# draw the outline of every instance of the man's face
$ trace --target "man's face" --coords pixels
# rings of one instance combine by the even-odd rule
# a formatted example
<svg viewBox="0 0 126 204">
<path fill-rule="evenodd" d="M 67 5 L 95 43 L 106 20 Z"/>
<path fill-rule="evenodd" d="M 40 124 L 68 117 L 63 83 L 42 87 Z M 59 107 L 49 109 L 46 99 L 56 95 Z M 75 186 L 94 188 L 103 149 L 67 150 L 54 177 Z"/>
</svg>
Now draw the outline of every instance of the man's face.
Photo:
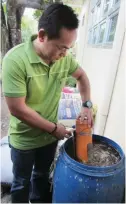
<svg viewBox="0 0 126 204">
<path fill-rule="evenodd" d="M 77 29 L 72 30 L 68 30 L 64 28 L 62 28 L 60 32 L 60 37 L 57 39 L 55 39 L 49 40 L 47 36 L 45 35 L 43 38 L 42 51 L 45 57 L 52 62 L 56 62 L 55 61 L 60 59 L 60 58 L 65 56 L 67 52 L 67 50 L 71 48 L 74 44 L 76 40 L 77 36 Z"/>
</svg>

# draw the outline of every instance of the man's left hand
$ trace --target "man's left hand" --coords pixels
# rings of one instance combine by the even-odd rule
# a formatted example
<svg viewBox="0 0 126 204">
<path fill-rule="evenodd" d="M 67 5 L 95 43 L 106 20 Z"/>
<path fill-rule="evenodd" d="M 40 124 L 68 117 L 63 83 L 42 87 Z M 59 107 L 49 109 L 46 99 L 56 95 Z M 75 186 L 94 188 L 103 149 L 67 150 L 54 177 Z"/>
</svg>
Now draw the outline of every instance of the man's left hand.
<svg viewBox="0 0 126 204">
<path fill-rule="evenodd" d="M 88 124 L 89 127 L 93 127 L 93 113 L 91 108 L 83 107 L 82 106 L 81 112 L 78 117 L 78 120 L 80 117 L 81 122 L 84 122 L 84 120 L 87 120 Z"/>
</svg>

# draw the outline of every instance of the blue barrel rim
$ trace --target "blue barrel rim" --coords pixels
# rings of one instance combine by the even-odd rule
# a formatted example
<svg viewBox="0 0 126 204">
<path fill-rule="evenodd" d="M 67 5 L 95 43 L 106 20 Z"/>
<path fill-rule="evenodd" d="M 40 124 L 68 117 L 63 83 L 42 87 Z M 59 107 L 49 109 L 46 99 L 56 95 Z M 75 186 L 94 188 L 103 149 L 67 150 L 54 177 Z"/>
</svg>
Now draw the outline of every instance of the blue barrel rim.
<svg viewBox="0 0 126 204">
<path fill-rule="evenodd" d="M 63 161 L 67 163 L 67 165 L 74 170 L 78 171 L 79 173 L 86 174 L 90 176 L 92 175 L 93 176 L 104 177 L 113 175 L 113 171 L 116 171 L 117 173 L 122 170 L 123 166 L 125 166 L 121 164 L 124 163 L 125 157 L 124 153 L 122 149 L 117 143 L 110 139 L 106 137 L 94 134 L 93 135 L 93 139 L 100 140 L 102 137 L 102 141 L 106 141 L 110 142 L 109 144 L 113 146 L 119 153 L 121 158 L 119 162 L 110 166 L 106 166 L 102 167 L 98 166 L 94 166 L 83 164 L 77 161 L 76 161 L 69 156 L 66 151 L 65 148 L 67 144 L 71 139 L 72 141 L 72 137 L 71 137 L 62 145 L 61 150 L 62 157 Z"/>
</svg>

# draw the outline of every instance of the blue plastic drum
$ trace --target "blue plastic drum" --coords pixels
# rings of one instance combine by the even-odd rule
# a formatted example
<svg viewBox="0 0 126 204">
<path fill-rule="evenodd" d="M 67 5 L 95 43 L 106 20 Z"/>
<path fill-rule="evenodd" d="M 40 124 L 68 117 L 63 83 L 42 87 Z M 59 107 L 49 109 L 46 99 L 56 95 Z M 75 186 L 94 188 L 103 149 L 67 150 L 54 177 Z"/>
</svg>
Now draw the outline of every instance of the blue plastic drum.
<svg viewBox="0 0 126 204">
<path fill-rule="evenodd" d="M 54 174 L 53 187 L 53 203 L 121 203 L 123 198 L 124 193 L 125 179 L 125 170 L 124 172 L 125 164 L 124 166 L 125 157 L 123 152 L 119 145 L 113 141 L 103 136 L 93 135 L 93 140 L 107 143 L 116 149 L 120 155 L 121 159 L 118 163 L 111 166 L 101 167 L 91 166 L 85 165 L 76 161 L 72 158 L 68 152 L 69 146 L 72 146 L 72 138 L 68 139 L 61 148 L 59 157 L 56 166 Z"/>
</svg>

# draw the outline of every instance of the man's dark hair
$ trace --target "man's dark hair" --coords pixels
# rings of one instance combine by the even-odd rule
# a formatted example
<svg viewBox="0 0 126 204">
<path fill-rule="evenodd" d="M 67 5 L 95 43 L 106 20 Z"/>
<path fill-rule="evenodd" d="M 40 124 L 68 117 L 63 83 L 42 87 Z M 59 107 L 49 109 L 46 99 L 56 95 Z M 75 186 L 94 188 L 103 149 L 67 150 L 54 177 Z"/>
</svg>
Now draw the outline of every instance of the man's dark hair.
<svg viewBox="0 0 126 204">
<path fill-rule="evenodd" d="M 39 20 L 38 29 L 39 31 L 42 27 L 44 29 L 49 39 L 55 39 L 60 37 L 60 31 L 63 27 L 69 30 L 72 30 L 78 28 L 78 21 L 77 16 L 74 12 L 72 8 L 66 5 L 64 5 L 61 3 L 55 3 L 51 5 L 43 12 L 43 13 Z"/>
</svg>

